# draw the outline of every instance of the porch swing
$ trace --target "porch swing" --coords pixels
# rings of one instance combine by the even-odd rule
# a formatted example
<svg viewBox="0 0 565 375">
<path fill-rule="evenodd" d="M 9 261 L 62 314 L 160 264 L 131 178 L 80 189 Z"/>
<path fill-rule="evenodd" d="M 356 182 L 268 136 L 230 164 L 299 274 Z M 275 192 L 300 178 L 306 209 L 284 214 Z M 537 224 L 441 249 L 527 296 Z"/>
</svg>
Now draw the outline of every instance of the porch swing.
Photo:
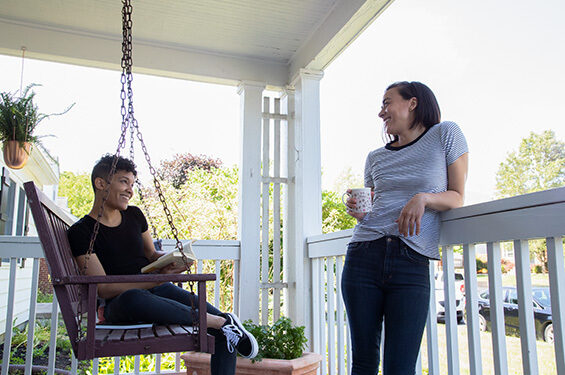
<svg viewBox="0 0 565 375">
<path fill-rule="evenodd" d="M 52 283 L 72 346 L 75 357 L 79 360 L 86 360 L 101 357 L 187 351 L 214 353 L 214 336 L 207 334 L 206 307 L 206 281 L 216 280 L 215 274 L 191 274 L 188 266 L 186 274 L 151 274 L 127 275 L 85 276 L 86 264 L 80 271 L 74 260 L 67 237 L 66 231 L 75 221 L 57 206 L 30 181 L 24 184 L 28 201 L 49 268 Z M 105 283 L 141 283 L 144 282 L 189 282 L 192 290 L 192 283 L 197 282 L 198 306 L 198 320 L 193 326 L 175 325 L 155 325 L 149 328 L 129 329 L 96 329 L 97 301 L 97 285 Z M 130 129 L 130 159 L 134 157 L 134 132 L 137 135 L 170 227 L 172 234 L 176 241 L 176 249 L 181 252 L 184 263 L 189 265 L 159 182 L 134 116 L 132 96 L 132 75 L 131 0 L 122 0 L 122 26 L 123 38 L 122 47 L 121 104 L 122 124 L 121 133 L 109 176 L 110 181 L 114 174 L 120 151 L 125 147 L 127 130 Z M 86 259 L 92 252 L 104 206 L 103 204 L 96 221 Z M 141 195 L 141 184 L 136 180 L 137 187 Z M 106 201 L 108 191 L 106 189 L 103 202 Z"/>
</svg>

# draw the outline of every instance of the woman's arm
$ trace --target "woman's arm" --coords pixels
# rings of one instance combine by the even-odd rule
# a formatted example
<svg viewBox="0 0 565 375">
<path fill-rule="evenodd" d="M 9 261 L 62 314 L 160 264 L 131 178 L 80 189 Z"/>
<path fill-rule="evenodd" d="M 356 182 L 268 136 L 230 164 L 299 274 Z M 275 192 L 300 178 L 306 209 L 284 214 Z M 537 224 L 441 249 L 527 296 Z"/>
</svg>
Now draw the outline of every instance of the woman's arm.
<svg viewBox="0 0 565 375">
<path fill-rule="evenodd" d="M 399 217 L 396 221 L 399 227 L 399 233 L 405 236 L 409 236 L 414 234 L 418 235 L 420 232 L 421 219 L 426 208 L 430 208 L 439 211 L 443 211 L 463 206 L 464 197 L 464 189 L 467 176 L 468 166 L 468 153 L 464 153 L 454 162 L 448 166 L 448 190 L 440 193 L 418 193 L 404 206 Z"/>
<path fill-rule="evenodd" d="M 142 283 L 125 283 L 103 284 L 98 284 L 98 296 L 105 299 L 111 298 L 131 289 L 150 289 L 161 284 L 156 282 L 144 282 Z M 88 263 L 86 259 L 87 255 L 82 255 L 75 258 L 80 270 L 84 269 L 85 264 L 87 263 L 85 274 L 89 276 L 105 276 L 106 274 L 104 269 L 95 253 L 94 253 L 89 256 Z"/>
</svg>

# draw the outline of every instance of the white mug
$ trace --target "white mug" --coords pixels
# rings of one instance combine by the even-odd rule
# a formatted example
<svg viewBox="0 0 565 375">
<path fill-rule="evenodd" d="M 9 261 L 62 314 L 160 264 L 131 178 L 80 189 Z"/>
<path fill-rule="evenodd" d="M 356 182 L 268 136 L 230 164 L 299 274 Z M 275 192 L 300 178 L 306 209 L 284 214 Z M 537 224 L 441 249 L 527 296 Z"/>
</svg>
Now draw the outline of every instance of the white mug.
<svg viewBox="0 0 565 375">
<path fill-rule="evenodd" d="M 356 206 L 353 208 L 348 208 L 349 211 L 355 213 L 367 213 L 371 211 L 372 207 L 371 188 L 356 188 L 351 190 L 350 194 L 347 192 L 342 195 L 342 203 L 346 204 L 344 197 L 347 195 L 355 199 L 356 199 Z"/>
</svg>

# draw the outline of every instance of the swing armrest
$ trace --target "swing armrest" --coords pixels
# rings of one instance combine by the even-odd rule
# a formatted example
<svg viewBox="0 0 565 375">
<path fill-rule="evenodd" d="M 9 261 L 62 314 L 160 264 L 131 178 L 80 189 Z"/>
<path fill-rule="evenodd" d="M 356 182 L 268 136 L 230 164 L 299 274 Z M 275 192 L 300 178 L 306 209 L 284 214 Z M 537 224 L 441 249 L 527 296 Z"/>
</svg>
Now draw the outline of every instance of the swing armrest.
<svg viewBox="0 0 565 375">
<path fill-rule="evenodd" d="M 173 283 L 192 281 L 211 281 L 216 280 L 216 274 L 139 274 L 137 275 L 117 275 L 95 276 L 67 276 L 59 278 L 54 278 L 52 281 L 53 285 L 80 284 L 94 284 L 117 283 L 131 283 L 154 282 L 175 282 Z"/>
</svg>

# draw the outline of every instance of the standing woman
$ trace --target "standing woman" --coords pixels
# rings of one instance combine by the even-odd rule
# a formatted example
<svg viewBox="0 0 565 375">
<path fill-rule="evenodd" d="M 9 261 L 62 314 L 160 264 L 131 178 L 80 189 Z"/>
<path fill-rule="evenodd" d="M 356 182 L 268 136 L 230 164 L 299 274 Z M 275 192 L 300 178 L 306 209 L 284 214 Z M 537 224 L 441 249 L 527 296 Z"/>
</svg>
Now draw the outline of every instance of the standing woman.
<svg viewBox="0 0 565 375">
<path fill-rule="evenodd" d="M 398 82 L 389 86 L 384 95 L 379 116 L 384 122 L 384 130 L 390 141 L 386 146 L 370 152 L 366 160 L 364 183 L 373 190 L 373 203 L 371 211 L 366 214 L 347 212 L 358 220 L 348 247 L 342 279 L 343 296 L 350 324 L 353 358 L 351 375 L 374 375 L 378 372 L 383 317 L 385 329 L 383 375 L 413 375 L 429 307 L 430 290 L 429 273 L 429 259 L 439 259 L 440 212 L 462 206 L 468 165 L 468 150 L 465 138 L 458 126 L 452 122 L 440 122 L 440 109 L 433 92 L 421 82 Z M 355 198 L 348 198 L 348 209 L 355 208 Z"/>
</svg>

